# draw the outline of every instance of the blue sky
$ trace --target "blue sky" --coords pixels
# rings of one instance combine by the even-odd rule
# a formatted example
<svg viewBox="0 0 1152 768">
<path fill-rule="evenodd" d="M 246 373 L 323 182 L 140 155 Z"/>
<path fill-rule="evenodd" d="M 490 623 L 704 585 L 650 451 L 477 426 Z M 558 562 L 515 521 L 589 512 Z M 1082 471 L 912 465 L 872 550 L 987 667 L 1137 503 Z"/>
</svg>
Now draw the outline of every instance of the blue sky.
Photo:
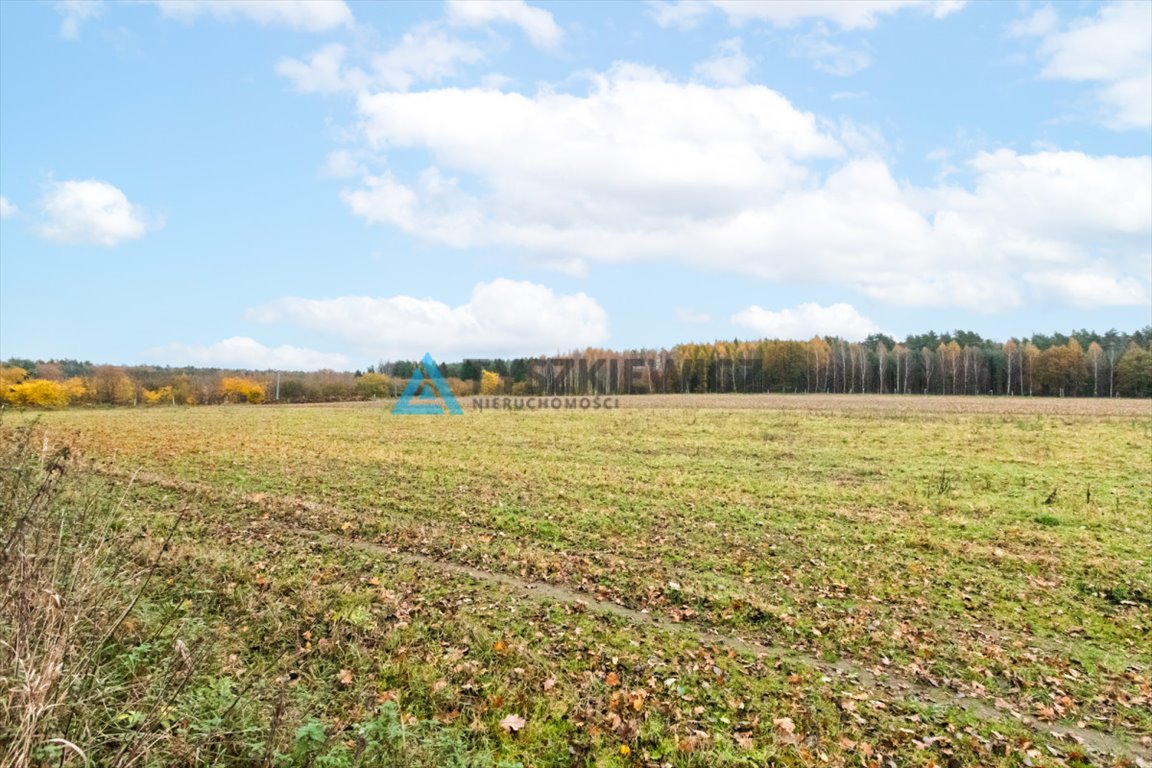
<svg viewBox="0 0 1152 768">
<path fill-rule="evenodd" d="M 1152 292 L 1152 3 L 771 2 L 533 3 L 516 2 L 380 3 L 161 0 L 141 3 L 0 2 L 0 357 L 72 357 L 102 362 L 301 368 L 361 368 L 380 359 L 485 357 L 558 352 L 586 346 L 634 348 L 722 338 L 894 335 L 964 327 L 995 338 L 1084 327 L 1135 329 L 1150 323 Z"/>
</svg>

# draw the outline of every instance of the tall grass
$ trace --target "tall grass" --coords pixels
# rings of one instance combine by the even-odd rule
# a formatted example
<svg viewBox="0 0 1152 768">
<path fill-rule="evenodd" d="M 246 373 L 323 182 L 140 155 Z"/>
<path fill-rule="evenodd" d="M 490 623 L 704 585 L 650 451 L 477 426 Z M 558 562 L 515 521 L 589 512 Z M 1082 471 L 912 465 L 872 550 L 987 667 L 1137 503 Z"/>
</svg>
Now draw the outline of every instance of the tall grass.
<svg viewBox="0 0 1152 768">
<path fill-rule="evenodd" d="M 84 480 L 66 447 L 54 448 L 34 424 L 17 430 L 0 429 L 0 645 L 0 682 L 7 700 L 0 716 L 0 768 L 46 764 L 63 765 L 96 762 L 90 752 L 101 752 L 100 764 L 133 765 L 145 759 L 165 737 L 164 728 L 157 728 L 159 716 L 174 700 L 195 669 L 187 643 L 161 628 L 143 643 L 133 636 L 130 649 L 123 643 L 132 633 L 132 613 L 155 570 L 158 557 L 150 541 L 123 528 L 118 501 Z M 124 651 L 151 657 L 145 674 L 132 674 L 124 663 Z"/>
</svg>

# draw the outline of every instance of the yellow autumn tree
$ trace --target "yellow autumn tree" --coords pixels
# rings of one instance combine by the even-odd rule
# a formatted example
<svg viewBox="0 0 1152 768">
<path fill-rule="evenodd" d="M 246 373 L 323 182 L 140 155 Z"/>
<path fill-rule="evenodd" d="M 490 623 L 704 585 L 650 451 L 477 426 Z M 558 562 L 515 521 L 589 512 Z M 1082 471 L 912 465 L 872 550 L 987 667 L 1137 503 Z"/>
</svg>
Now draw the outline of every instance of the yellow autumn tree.
<svg viewBox="0 0 1152 768">
<path fill-rule="evenodd" d="M 63 383 L 41 379 L 29 379 L 13 385 L 9 389 L 8 396 L 9 402 L 18 407 L 28 407 L 52 409 L 65 408 L 69 403 L 68 391 Z"/>
<path fill-rule="evenodd" d="M 63 382 L 63 386 L 67 392 L 68 398 L 70 404 L 82 401 L 89 397 L 90 393 L 89 387 L 84 379 L 80 377 L 71 377 Z"/>
<path fill-rule="evenodd" d="M 142 394 L 145 404 L 150 405 L 167 404 L 173 402 L 173 387 L 169 385 L 158 388 L 155 390 L 143 389 Z"/>
<path fill-rule="evenodd" d="M 264 402 L 265 396 L 265 389 L 263 385 L 253 380 L 235 377 L 226 377 L 221 379 L 220 386 L 220 392 L 228 402 L 246 402 L 256 404 Z"/>
<path fill-rule="evenodd" d="M 498 373 L 486 370 L 482 370 L 480 386 L 480 395 L 493 395 L 500 394 L 503 389 L 503 382 L 501 377 Z"/>
<path fill-rule="evenodd" d="M 26 370 L 20 367 L 0 365 L 0 402 L 10 402 L 9 396 L 12 387 L 26 379 L 28 374 Z"/>
</svg>

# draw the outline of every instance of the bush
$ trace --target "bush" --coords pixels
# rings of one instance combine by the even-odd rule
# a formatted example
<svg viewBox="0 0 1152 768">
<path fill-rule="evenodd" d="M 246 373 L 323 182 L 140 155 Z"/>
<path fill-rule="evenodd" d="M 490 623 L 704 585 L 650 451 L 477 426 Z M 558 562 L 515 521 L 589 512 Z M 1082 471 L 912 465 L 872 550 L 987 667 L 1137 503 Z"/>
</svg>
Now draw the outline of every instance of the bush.
<svg viewBox="0 0 1152 768">
<path fill-rule="evenodd" d="M 63 383 L 39 379 L 29 379 L 13 385 L 9 387 L 7 399 L 14 406 L 52 409 L 65 408 L 69 402 L 69 388 Z"/>
<path fill-rule="evenodd" d="M 142 394 L 145 404 L 149 405 L 166 404 L 173 402 L 173 387 L 169 385 L 159 388 L 155 390 L 143 389 Z"/>
<path fill-rule="evenodd" d="M 455 377 L 447 377 L 445 381 L 452 395 L 459 399 L 469 397 L 475 394 L 474 385 L 472 381 L 462 379 Z"/>
<path fill-rule="evenodd" d="M 384 374 L 368 372 L 356 378 L 356 391 L 362 397 L 370 399 L 394 396 L 393 383 L 391 377 Z"/>
<path fill-rule="evenodd" d="M 228 402 L 247 402 L 253 404 L 263 403 L 265 399 L 265 387 L 260 383 L 250 379 L 226 377 L 220 381 L 220 392 Z"/>
</svg>

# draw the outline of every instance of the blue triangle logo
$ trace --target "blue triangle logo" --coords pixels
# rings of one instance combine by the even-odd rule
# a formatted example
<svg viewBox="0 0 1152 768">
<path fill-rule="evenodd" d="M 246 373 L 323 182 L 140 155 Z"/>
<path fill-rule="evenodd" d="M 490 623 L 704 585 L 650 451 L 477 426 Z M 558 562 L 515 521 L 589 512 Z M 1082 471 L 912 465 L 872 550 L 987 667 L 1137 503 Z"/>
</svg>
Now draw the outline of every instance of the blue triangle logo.
<svg viewBox="0 0 1152 768">
<path fill-rule="evenodd" d="M 463 411 L 441 374 L 430 354 L 426 354 L 413 373 L 398 401 L 392 410 L 392 414 L 409 415 L 440 415 L 449 414 L 462 415 Z"/>
</svg>

